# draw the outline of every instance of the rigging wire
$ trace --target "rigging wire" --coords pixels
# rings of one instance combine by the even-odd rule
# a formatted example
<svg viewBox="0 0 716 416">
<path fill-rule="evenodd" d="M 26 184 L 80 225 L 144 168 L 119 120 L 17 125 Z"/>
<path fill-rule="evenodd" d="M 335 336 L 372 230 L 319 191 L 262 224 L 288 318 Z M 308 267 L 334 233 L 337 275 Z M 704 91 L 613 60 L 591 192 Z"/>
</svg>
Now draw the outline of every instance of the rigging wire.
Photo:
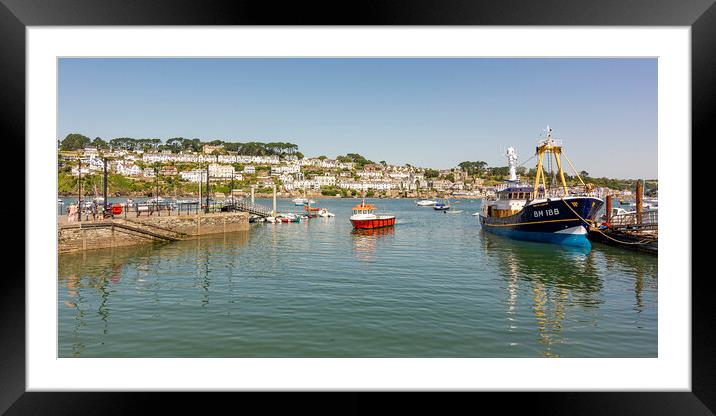
<svg viewBox="0 0 716 416">
<path fill-rule="evenodd" d="M 565 158 L 576 175 L 584 187 L 585 186 L 586 186 L 585 182 L 583 180 L 570 160 L 564 152 L 562 152 L 562 154 Z"/>
<path fill-rule="evenodd" d="M 517 166 L 517 167 L 521 167 L 531 160 L 536 157 L 536 154 L 534 155 Z"/>
</svg>

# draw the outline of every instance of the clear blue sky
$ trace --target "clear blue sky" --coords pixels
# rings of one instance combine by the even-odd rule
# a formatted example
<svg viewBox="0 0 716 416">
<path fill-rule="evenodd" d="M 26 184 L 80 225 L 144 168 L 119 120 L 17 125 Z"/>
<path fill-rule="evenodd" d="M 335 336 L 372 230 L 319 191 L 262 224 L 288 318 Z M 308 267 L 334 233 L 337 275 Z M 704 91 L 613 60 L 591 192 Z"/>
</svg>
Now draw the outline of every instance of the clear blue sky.
<svg viewBox="0 0 716 416">
<path fill-rule="evenodd" d="M 506 166 L 502 153 L 507 145 L 515 147 L 522 163 L 534 154 L 536 140 L 549 123 L 556 137 L 564 140 L 565 152 L 579 170 L 587 170 L 591 175 L 624 178 L 657 178 L 657 59 L 431 59 L 293 59 L 136 59 L 62 58 L 59 62 L 59 93 L 58 139 L 74 132 L 107 140 L 117 137 L 160 138 L 182 137 L 234 141 L 285 141 L 295 143 L 306 156 L 359 153 L 372 160 L 448 169 L 465 160 L 486 162 L 491 166 Z"/>
</svg>

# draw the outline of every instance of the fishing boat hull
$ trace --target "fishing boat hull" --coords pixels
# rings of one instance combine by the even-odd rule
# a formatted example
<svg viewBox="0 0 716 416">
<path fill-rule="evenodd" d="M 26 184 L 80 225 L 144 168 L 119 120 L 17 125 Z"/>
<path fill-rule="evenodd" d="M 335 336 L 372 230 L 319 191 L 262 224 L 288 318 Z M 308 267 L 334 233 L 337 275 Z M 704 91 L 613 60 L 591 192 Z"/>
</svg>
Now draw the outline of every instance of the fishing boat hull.
<svg viewBox="0 0 716 416">
<path fill-rule="evenodd" d="M 393 226 L 395 223 L 395 217 L 389 216 L 384 217 L 380 217 L 372 219 L 350 219 L 352 224 L 355 229 L 370 229 L 386 227 Z"/>
<path fill-rule="evenodd" d="M 601 199 L 590 197 L 567 197 L 569 198 L 548 200 L 526 205 L 523 209 L 513 215 L 505 217 L 493 217 L 480 214 L 479 219 L 483 229 L 488 232 L 516 239 L 574 246 L 591 246 L 587 236 L 588 223 L 592 223 L 603 203 Z"/>
</svg>

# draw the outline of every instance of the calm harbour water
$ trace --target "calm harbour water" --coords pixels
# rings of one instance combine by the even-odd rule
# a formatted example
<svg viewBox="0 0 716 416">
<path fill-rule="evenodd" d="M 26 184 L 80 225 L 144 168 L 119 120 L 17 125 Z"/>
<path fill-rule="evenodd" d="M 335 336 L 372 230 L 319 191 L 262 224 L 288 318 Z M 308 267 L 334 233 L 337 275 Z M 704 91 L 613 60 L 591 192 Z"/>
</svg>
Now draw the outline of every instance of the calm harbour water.
<svg viewBox="0 0 716 416">
<path fill-rule="evenodd" d="M 479 210 L 479 200 L 452 201 L 454 210 L 463 210 L 462 214 L 445 214 L 428 207 L 417 207 L 412 200 L 366 200 L 377 204 L 378 211 L 396 214 L 396 227 L 364 232 L 353 231 L 348 218 L 356 199 L 319 199 L 317 205 L 336 213 L 336 218 L 320 218 L 285 224 L 252 224 L 249 232 L 214 235 L 195 240 L 60 255 L 58 291 L 59 357 L 657 357 L 657 258 L 594 243 L 591 250 L 577 250 L 549 244 L 522 242 L 484 233 L 473 214 Z M 279 200 L 279 210 L 300 212 L 289 200 Z M 271 200 L 257 200 L 269 207 Z"/>
</svg>

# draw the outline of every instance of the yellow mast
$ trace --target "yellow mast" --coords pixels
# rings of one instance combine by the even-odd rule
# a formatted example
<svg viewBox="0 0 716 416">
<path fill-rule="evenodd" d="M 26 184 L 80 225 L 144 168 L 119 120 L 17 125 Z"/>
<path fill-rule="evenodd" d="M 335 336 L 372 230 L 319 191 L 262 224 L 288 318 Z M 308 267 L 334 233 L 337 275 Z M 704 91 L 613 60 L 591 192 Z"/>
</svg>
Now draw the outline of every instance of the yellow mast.
<svg viewBox="0 0 716 416">
<path fill-rule="evenodd" d="M 538 151 L 539 157 L 538 162 L 536 170 L 536 175 L 534 185 L 534 192 L 533 197 L 536 199 L 538 195 L 538 188 L 540 180 L 540 176 L 542 175 L 542 166 L 543 158 L 544 154 L 539 152 L 539 147 L 537 151 Z"/>
<path fill-rule="evenodd" d="M 566 196 L 568 193 L 567 186 L 561 164 L 560 156 L 562 151 L 561 143 L 554 140 L 551 135 L 551 130 L 548 125 L 547 130 L 547 138 L 539 142 L 536 151 L 539 158 L 537 168 L 534 185 L 534 198 L 537 198 L 540 179 L 541 177 L 545 190 L 545 197 L 547 191 L 546 184 L 544 179 L 545 175 L 543 171 L 543 162 L 545 153 L 550 152 L 554 155 L 558 169 L 558 173 Z"/>
<path fill-rule="evenodd" d="M 566 183 L 563 170 L 561 164 L 560 158 L 561 152 L 561 147 L 559 147 L 554 153 L 558 169 L 558 171 L 562 184 L 564 191 L 564 195 L 567 196 L 568 192 Z"/>
</svg>

